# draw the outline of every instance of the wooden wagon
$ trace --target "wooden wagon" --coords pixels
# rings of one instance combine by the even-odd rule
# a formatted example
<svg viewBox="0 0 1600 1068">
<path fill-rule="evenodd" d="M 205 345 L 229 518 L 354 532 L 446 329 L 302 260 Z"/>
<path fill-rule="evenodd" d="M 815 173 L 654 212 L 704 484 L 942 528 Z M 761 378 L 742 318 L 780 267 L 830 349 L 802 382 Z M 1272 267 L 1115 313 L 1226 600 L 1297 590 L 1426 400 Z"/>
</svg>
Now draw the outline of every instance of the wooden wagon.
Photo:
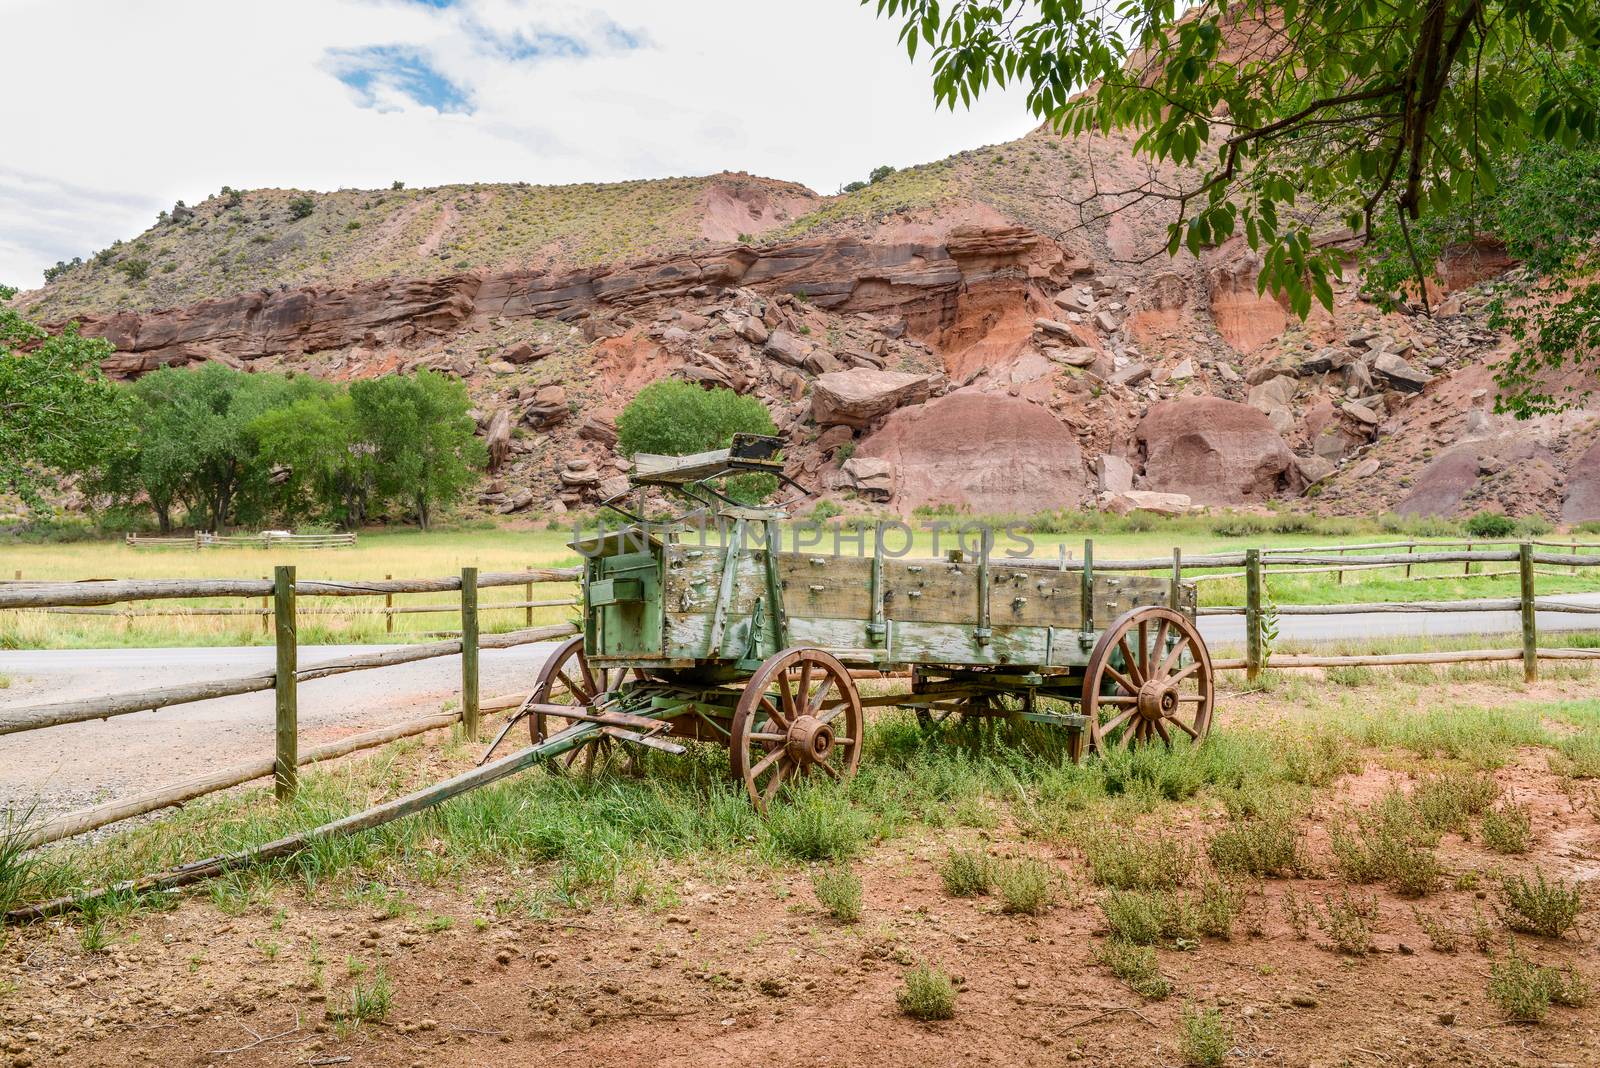
<svg viewBox="0 0 1600 1068">
<path fill-rule="evenodd" d="M 584 556 L 583 633 L 560 646 L 540 671 L 533 694 L 500 734 L 526 721 L 537 749 L 591 766 L 620 742 L 679 753 L 688 739 L 728 745 L 733 772 L 761 808 L 789 781 L 809 773 L 849 778 L 860 763 L 867 708 L 909 706 L 930 729 L 953 717 L 970 722 L 1006 716 L 1059 727 L 1074 761 L 1088 750 L 1206 736 L 1214 708 L 1210 656 L 1194 622 L 1194 585 L 1154 577 L 1096 574 L 1091 560 L 1067 564 L 991 556 L 990 549 L 923 560 L 892 556 L 870 531 L 859 557 L 782 548 L 782 508 L 743 508 L 718 489 L 721 478 L 754 473 L 783 477 L 775 439 L 740 435 L 731 449 L 690 457 L 638 457 L 632 482 L 671 490 L 717 520 L 721 539 L 693 538 L 685 525 L 656 529 L 643 522 L 577 539 L 572 545 Z M 858 676 L 896 671 L 893 692 L 861 696 Z"/>
</svg>

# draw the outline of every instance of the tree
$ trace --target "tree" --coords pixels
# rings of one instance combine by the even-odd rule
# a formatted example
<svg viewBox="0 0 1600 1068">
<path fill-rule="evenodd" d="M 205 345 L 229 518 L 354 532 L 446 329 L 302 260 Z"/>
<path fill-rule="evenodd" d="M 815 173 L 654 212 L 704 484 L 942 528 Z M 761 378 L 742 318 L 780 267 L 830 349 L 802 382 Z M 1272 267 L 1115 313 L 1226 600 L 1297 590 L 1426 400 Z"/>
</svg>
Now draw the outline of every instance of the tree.
<svg viewBox="0 0 1600 1068">
<path fill-rule="evenodd" d="M 877 0 L 878 12 L 901 21 L 901 40 L 913 58 L 920 47 L 932 48 L 936 100 L 948 106 L 969 102 L 992 85 L 1024 83 L 1032 112 L 1066 134 L 1128 130 L 1135 153 L 1150 161 L 1149 176 L 1122 189 L 1098 189 L 1081 206 L 1107 196 L 1122 210 L 1143 201 L 1162 200 L 1173 208 L 1167 250 L 1196 252 L 1240 234 L 1263 256 L 1258 286 L 1284 296 L 1299 315 L 1307 315 L 1313 298 L 1330 308 L 1339 243 L 1318 239 L 1335 222 L 1366 243 L 1393 227 L 1419 281 L 1425 273 L 1411 230 L 1424 219 L 1474 200 L 1493 186 L 1495 160 L 1516 156 L 1531 144 L 1588 145 L 1600 136 L 1596 84 L 1582 75 L 1600 58 L 1600 26 L 1591 3 L 1574 0 L 1429 0 L 1416 4 L 1289 0 L 1130 0 L 1112 5 L 1086 5 L 1080 0 L 958 0 L 943 7 L 935 0 Z"/>
<path fill-rule="evenodd" d="M 395 375 L 352 383 L 349 392 L 363 440 L 372 446 L 376 465 L 375 488 L 381 496 L 405 500 L 412 508 L 420 526 L 426 530 L 439 509 L 461 499 L 487 461 L 486 447 L 475 435 L 476 423 L 469 413 L 470 399 L 462 382 L 424 369 L 413 375 Z"/>
<path fill-rule="evenodd" d="M 289 199 L 288 206 L 291 219 L 299 220 L 310 216 L 315 211 L 315 201 L 310 195 L 301 195 Z"/>
<path fill-rule="evenodd" d="M 8 302 L 16 295 L 18 291 L 17 287 L 3 284 L 0 284 L 0 303 Z"/>
<path fill-rule="evenodd" d="M 288 407 L 271 410 L 258 417 L 250 429 L 259 442 L 262 460 L 283 477 L 274 486 L 277 511 L 290 519 L 322 511 L 348 530 L 361 527 L 374 503 L 379 471 L 376 446 L 365 439 L 354 402 L 347 392 L 331 392 L 301 399 Z"/>
<path fill-rule="evenodd" d="M 721 388 L 706 389 L 677 379 L 661 379 L 643 388 L 617 417 L 618 451 L 629 457 L 641 452 L 669 455 L 683 455 L 729 447 L 736 432 L 776 435 L 777 429 L 768 411 L 759 399 Z M 777 480 L 769 475 L 748 475 L 728 480 L 727 492 L 735 498 L 752 504 L 770 495 L 777 487 Z"/>
<path fill-rule="evenodd" d="M 81 337 L 75 323 L 54 337 L 13 310 L 0 308 L 0 490 L 17 494 L 29 507 L 41 504 L 41 490 L 51 479 L 50 472 L 79 473 L 92 470 L 122 437 L 126 424 L 126 402 L 117 389 L 105 379 L 99 364 L 115 350 L 104 340 Z"/>
<path fill-rule="evenodd" d="M 874 184 L 885 178 L 895 173 L 896 168 L 891 165 L 884 164 L 872 169 L 869 174 L 869 183 Z"/>
</svg>

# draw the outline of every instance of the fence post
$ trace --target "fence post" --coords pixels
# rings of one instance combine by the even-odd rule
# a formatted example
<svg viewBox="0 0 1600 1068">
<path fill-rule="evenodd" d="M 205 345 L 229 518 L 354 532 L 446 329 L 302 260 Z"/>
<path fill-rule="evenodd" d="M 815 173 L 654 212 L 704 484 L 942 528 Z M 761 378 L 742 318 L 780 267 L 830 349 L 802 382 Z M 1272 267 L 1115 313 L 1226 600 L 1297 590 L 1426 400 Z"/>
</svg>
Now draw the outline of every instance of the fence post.
<svg viewBox="0 0 1600 1068">
<path fill-rule="evenodd" d="M 1469 558 L 1464 565 L 1464 576 L 1471 576 L 1472 561 Z M 1473 552 L 1473 542 L 1469 540 L 1466 544 L 1467 553 Z"/>
<path fill-rule="evenodd" d="M 1093 591 L 1094 583 L 1093 560 L 1093 539 L 1086 539 L 1084 543 L 1083 567 L 1080 579 L 1080 606 L 1082 635 L 1087 636 L 1094 628 L 1094 612 Z"/>
<path fill-rule="evenodd" d="M 1412 575 L 1412 565 L 1408 562 L 1405 566 L 1404 577 L 1409 580 Z M 1408 556 L 1414 554 L 1415 548 L 1415 542 L 1409 542 L 1407 546 L 1407 552 Z"/>
<path fill-rule="evenodd" d="M 1259 549 L 1249 549 L 1246 553 L 1246 663 L 1247 679 L 1253 681 L 1260 675 L 1262 656 L 1262 629 L 1261 606 L 1262 583 L 1261 566 L 1261 553 Z"/>
<path fill-rule="evenodd" d="M 385 599 L 386 634 L 392 634 L 394 625 L 393 600 L 393 593 L 386 593 Z M 392 580 L 392 574 L 385 573 L 385 581 Z"/>
<path fill-rule="evenodd" d="M 269 633 L 272 627 L 271 618 L 272 614 L 271 609 L 271 595 L 263 596 L 261 603 L 261 623 L 263 634 Z M 269 576 L 262 576 L 263 581 L 267 581 Z"/>
<path fill-rule="evenodd" d="M 1343 585 L 1344 570 L 1341 563 L 1337 569 L 1336 578 L 1336 585 Z M 1345 556 L 1345 550 L 1341 548 L 1337 553 L 1342 560 Z"/>
<path fill-rule="evenodd" d="M 194 549 L 197 551 L 201 549 L 203 542 L 203 537 L 202 533 L 198 528 L 194 532 Z"/>
<path fill-rule="evenodd" d="M 461 574 L 461 624 L 462 704 L 462 724 L 467 739 L 476 740 L 479 732 L 479 679 L 478 612 L 477 589 L 478 571 L 477 567 L 463 567 Z"/>
<path fill-rule="evenodd" d="M 293 801 L 298 783 L 297 711 L 297 677 L 296 568 L 291 565 L 275 567 L 274 588 L 274 613 L 276 637 L 276 673 L 274 690 L 276 711 L 275 795 L 279 802 Z"/>
<path fill-rule="evenodd" d="M 533 599 L 534 584 L 531 580 L 524 584 L 525 601 L 530 603 Z M 533 627 L 533 607 L 529 604 L 525 606 L 525 627 Z"/>
<path fill-rule="evenodd" d="M 1519 547 L 1520 592 L 1524 671 L 1526 683 L 1535 683 L 1538 678 L 1536 609 L 1535 604 L 1535 583 L 1533 563 L 1533 545 L 1529 542 L 1522 542 Z"/>
<path fill-rule="evenodd" d="M 1180 597 L 1182 568 L 1181 561 L 1181 550 L 1178 546 L 1173 548 L 1172 555 L 1172 563 L 1171 586 L 1169 593 L 1169 607 L 1174 611 L 1180 611 Z"/>
</svg>

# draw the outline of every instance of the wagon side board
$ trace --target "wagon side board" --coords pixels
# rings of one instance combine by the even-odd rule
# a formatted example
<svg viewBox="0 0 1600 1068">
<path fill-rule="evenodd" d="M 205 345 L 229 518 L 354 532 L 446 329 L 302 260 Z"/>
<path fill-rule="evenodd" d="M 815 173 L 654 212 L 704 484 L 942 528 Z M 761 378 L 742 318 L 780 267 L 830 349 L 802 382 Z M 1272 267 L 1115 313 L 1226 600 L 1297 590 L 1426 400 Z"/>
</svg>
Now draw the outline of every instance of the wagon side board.
<svg viewBox="0 0 1600 1068">
<path fill-rule="evenodd" d="M 1020 665 L 1068 668 L 1085 663 L 1097 632 L 1132 607 L 1167 605 L 1171 589 L 1167 578 L 1102 574 L 1093 578 L 1092 617 L 1084 626 L 1080 573 L 1018 567 L 992 559 L 985 570 L 975 561 L 881 559 L 879 582 L 873 583 L 873 558 L 779 552 L 776 569 L 780 604 L 774 604 L 763 549 L 737 553 L 731 585 L 724 583 L 724 554 L 717 548 L 668 545 L 663 563 L 661 656 L 669 660 L 759 660 L 775 651 L 771 613 L 782 612 L 784 643 L 828 648 L 846 662 L 873 665 L 920 663 L 981 666 Z M 1180 589 L 1180 606 L 1192 613 L 1196 597 L 1190 584 Z M 988 613 L 980 613 L 980 581 L 987 585 Z"/>
</svg>

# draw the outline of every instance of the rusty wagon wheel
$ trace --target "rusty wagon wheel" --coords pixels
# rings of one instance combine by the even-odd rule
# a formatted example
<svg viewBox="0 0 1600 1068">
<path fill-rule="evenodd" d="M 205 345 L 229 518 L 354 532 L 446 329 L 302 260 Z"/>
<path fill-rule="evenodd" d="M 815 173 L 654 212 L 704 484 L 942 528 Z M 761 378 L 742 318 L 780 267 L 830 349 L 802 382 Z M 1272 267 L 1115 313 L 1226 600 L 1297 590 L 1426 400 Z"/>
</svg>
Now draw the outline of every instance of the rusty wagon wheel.
<svg viewBox="0 0 1600 1068">
<path fill-rule="evenodd" d="M 583 650 L 583 638 L 580 634 L 565 642 L 547 659 L 536 679 L 532 702 L 539 704 L 569 705 L 584 712 L 594 713 L 601 696 L 621 687 L 628 676 L 627 668 L 608 668 L 591 665 Z M 598 736 L 571 750 L 560 759 L 562 767 L 571 768 L 581 757 L 585 773 L 591 775 L 604 758 L 609 758 L 614 748 L 613 739 Z M 536 744 L 580 721 L 536 710 L 529 718 L 530 740 Z"/>
<path fill-rule="evenodd" d="M 762 663 L 746 685 L 737 704 L 731 727 L 730 760 L 734 778 L 743 782 L 756 808 L 762 811 L 787 781 L 819 771 L 839 781 L 853 777 L 859 763 L 864 729 L 864 717 L 858 690 L 847 668 L 833 656 L 816 648 L 794 647 L 775 654 Z"/>
<path fill-rule="evenodd" d="M 1100 637 L 1086 664 L 1082 708 L 1088 719 L 1091 748 L 1103 754 L 1111 744 L 1125 747 L 1159 740 L 1170 745 L 1175 734 L 1187 735 L 1193 742 L 1203 739 L 1211 727 L 1214 698 L 1213 676 L 1210 655 L 1194 623 L 1185 615 L 1168 607 L 1137 607 L 1118 618 Z"/>
</svg>

